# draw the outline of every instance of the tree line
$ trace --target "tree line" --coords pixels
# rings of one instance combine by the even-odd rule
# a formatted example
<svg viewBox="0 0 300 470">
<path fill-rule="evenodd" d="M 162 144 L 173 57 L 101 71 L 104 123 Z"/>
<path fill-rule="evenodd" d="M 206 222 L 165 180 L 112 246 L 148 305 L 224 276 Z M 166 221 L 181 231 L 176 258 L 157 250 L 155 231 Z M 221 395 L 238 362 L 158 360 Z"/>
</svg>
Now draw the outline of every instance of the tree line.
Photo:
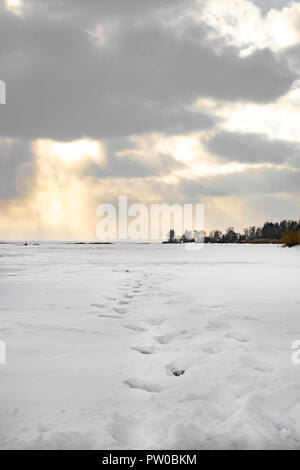
<svg viewBox="0 0 300 470">
<path fill-rule="evenodd" d="M 206 235 L 204 241 L 207 243 L 245 243 L 250 242 L 254 243 L 265 242 L 278 242 L 283 241 L 285 237 L 289 234 L 289 238 L 297 237 L 300 232 L 300 221 L 290 220 L 283 220 L 283 221 L 274 223 L 272 222 L 265 222 L 262 227 L 253 226 L 245 228 L 243 233 L 236 232 L 233 227 L 229 227 L 225 233 L 218 230 L 215 230 Z"/>
<path fill-rule="evenodd" d="M 243 233 L 236 232 L 233 227 L 229 227 L 224 234 L 219 230 L 212 230 L 209 234 L 205 233 L 204 236 L 204 243 L 216 243 L 220 244 L 237 243 L 282 243 L 288 246 L 300 245 L 300 221 L 290 220 L 283 220 L 283 221 L 274 223 L 272 222 L 265 222 L 262 227 L 251 226 L 244 229 Z M 173 229 L 169 233 L 169 237 L 167 243 L 184 243 L 196 241 L 199 238 L 194 233 L 186 231 L 185 234 L 179 237 L 175 233 Z"/>
</svg>

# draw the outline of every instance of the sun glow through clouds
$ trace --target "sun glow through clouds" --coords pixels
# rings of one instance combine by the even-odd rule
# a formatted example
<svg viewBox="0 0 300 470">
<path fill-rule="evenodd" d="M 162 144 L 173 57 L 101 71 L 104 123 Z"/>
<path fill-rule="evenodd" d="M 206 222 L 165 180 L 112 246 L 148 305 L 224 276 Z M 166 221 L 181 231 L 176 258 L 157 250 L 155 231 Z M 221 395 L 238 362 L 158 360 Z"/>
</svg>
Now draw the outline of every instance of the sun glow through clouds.
<svg viewBox="0 0 300 470">
<path fill-rule="evenodd" d="M 58 158 L 67 164 L 71 164 L 80 160 L 87 159 L 91 159 L 99 164 L 103 164 L 105 161 L 105 150 L 101 142 L 93 140 L 82 139 L 80 140 L 69 142 L 58 142 L 50 140 L 37 140 L 34 144 L 34 150 L 40 155 L 51 158 Z"/>
<path fill-rule="evenodd" d="M 20 10 L 22 5 L 22 0 L 5 0 L 6 9 L 10 11 L 15 14 L 20 14 Z"/>
</svg>

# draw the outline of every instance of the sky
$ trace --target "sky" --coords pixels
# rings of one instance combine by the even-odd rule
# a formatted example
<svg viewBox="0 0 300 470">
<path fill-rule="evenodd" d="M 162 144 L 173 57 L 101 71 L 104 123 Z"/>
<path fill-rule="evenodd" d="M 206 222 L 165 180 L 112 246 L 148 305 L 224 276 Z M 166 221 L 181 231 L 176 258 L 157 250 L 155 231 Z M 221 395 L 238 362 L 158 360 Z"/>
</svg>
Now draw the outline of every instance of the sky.
<svg viewBox="0 0 300 470">
<path fill-rule="evenodd" d="M 122 0 L 0 0 L 0 78 L 6 85 L 6 104 L 0 104 L 0 239 L 91 240 L 96 238 L 96 208 L 102 203 L 116 203 L 120 195 L 127 195 L 131 203 L 204 203 L 207 230 L 232 226 L 239 230 L 246 226 L 262 224 L 265 220 L 300 219 L 300 2 L 281 0 Z"/>
</svg>

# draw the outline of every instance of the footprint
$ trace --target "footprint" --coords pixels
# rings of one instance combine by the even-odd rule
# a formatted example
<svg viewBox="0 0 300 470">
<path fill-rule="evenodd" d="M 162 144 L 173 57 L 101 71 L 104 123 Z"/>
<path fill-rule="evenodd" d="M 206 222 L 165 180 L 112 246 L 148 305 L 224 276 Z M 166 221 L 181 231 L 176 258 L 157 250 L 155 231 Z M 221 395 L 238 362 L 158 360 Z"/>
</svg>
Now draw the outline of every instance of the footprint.
<svg viewBox="0 0 300 470">
<path fill-rule="evenodd" d="M 226 304 L 214 304 L 216 305 L 212 305 L 208 306 L 208 308 L 213 309 L 214 309 L 223 308 L 221 309 L 228 307 L 228 305 Z"/>
<path fill-rule="evenodd" d="M 161 335 L 163 336 L 156 337 L 156 339 L 159 343 L 164 345 L 169 344 L 169 342 L 177 335 L 173 334 L 167 334 L 165 335 Z"/>
<path fill-rule="evenodd" d="M 91 304 L 91 307 L 100 308 L 100 309 L 105 308 L 107 308 L 107 305 L 105 304 Z"/>
<path fill-rule="evenodd" d="M 173 305 L 177 305 L 178 304 L 178 300 L 173 299 L 171 299 L 167 301 L 166 300 L 166 304 Z"/>
<path fill-rule="evenodd" d="M 207 330 L 212 331 L 218 331 L 226 328 L 227 326 L 227 324 L 226 323 L 221 321 L 215 320 L 216 321 L 211 321 L 207 323 L 206 328 Z"/>
<path fill-rule="evenodd" d="M 161 336 L 155 338 L 159 343 L 164 345 L 169 344 L 169 342 L 175 338 L 175 337 L 186 334 L 187 332 L 187 330 L 183 330 L 177 333 L 170 333 L 165 335 L 161 335 Z"/>
<path fill-rule="evenodd" d="M 184 375 L 185 371 L 186 372 L 185 370 L 173 369 L 169 371 L 175 376 L 180 376 Z"/>
<path fill-rule="evenodd" d="M 240 360 L 243 366 L 249 370 L 250 368 L 253 370 L 266 373 L 267 372 L 272 372 L 274 371 L 274 367 L 270 364 L 260 360 L 258 357 L 252 356 L 242 356 L 241 355 Z"/>
<path fill-rule="evenodd" d="M 138 332 L 146 332 L 149 331 L 145 328 L 135 325 L 124 325 L 124 327 L 133 331 Z"/>
<path fill-rule="evenodd" d="M 163 390 L 162 389 L 159 385 L 151 383 L 148 379 L 141 378 L 135 377 L 137 378 L 131 378 L 125 381 L 124 383 L 128 385 L 129 387 L 133 389 L 137 389 L 152 393 L 158 393 Z"/>
<path fill-rule="evenodd" d="M 213 355 L 217 354 L 223 351 L 224 349 L 224 347 L 222 347 L 221 343 L 215 342 L 212 341 L 204 345 L 202 348 L 203 351 L 208 354 Z"/>
<path fill-rule="evenodd" d="M 107 300 L 111 301 L 115 301 L 118 300 L 114 297 L 106 297 Z"/>
<path fill-rule="evenodd" d="M 140 352 L 142 354 L 146 355 L 150 355 L 154 353 L 154 347 L 150 346 L 139 346 L 135 347 L 132 347 L 129 349 Z"/>
<path fill-rule="evenodd" d="M 168 375 L 172 374 L 173 375 L 177 377 L 184 375 L 184 374 L 188 368 L 192 365 L 192 363 L 191 359 L 183 357 L 180 357 L 174 360 L 166 367 Z"/>
<path fill-rule="evenodd" d="M 126 305 L 130 302 L 126 300 L 125 300 L 121 300 L 117 303 L 120 305 Z"/>
<path fill-rule="evenodd" d="M 273 372 L 274 370 L 273 366 L 266 364 L 258 364 L 253 367 L 253 369 L 259 372 Z"/>
<path fill-rule="evenodd" d="M 110 431 L 112 438 L 118 443 L 120 447 L 129 446 L 133 442 L 139 446 L 144 447 L 147 441 L 147 434 L 143 422 L 133 417 L 125 417 L 115 412 L 112 416 L 112 420 L 108 428 Z"/>
<path fill-rule="evenodd" d="M 126 298 L 130 299 L 134 298 L 134 295 L 126 293 L 125 295 L 124 293 L 124 298 Z"/>
<path fill-rule="evenodd" d="M 151 318 L 147 320 L 147 323 L 152 326 L 158 326 L 165 322 L 166 319 L 163 317 L 159 317 L 157 318 Z"/>
<path fill-rule="evenodd" d="M 115 307 L 113 310 L 117 313 L 123 315 L 126 313 L 126 309 L 125 308 L 121 308 Z"/>
<path fill-rule="evenodd" d="M 97 316 L 100 318 L 108 318 L 115 319 L 119 319 L 122 317 L 111 315 L 103 315 L 105 314 L 101 315 L 103 314 Z"/>
<path fill-rule="evenodd" d="M 225 334 L 227 335 L 224 335 L 228 338 L 236 340 L 236 341 L 245 343 L 250 341 L 250 337 L 247 335 L 241 332 L 237 331 L 231 331 Z"/>
</svg>

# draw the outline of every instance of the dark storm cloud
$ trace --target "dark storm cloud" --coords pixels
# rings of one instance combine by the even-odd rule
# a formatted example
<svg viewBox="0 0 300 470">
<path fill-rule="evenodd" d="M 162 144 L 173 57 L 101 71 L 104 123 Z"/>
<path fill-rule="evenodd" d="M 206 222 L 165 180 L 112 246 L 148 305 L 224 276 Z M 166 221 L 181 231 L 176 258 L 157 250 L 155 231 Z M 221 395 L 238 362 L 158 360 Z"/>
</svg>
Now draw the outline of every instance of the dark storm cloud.
<svg viewBox="0 0 300 470">
<path fill-rule="evenodd" d="M 220 54 L 188 34 L 175 35 L 151 14 L 144 24 L 134 22 L 130 17 L 119 23 L 103 47 L 98 46 L 88 32 L 67 16 L 53 15 L 63 9 L 68 11 L 70 2 L 48 2 L 53 14 L 45 16 L 34 13 L 21 17 L 2 11 L 0 15 L 0 46 L 1 78 L 7 83 L 7 105 L 0 107 L 1 131 L 3 135 L 30 139 L 40 137 L 46 137 L 58 140 L 71 140 L 85 136 L 95 138 L 111 138 L 159 131 L 169 134 L 174 134 L 209 128 L 215 121 L 204 111 L 198 114 L 188 110 L 187 106 L 199 97 L 211 97 L 216 99 L 254 101 L 259 103 L 270 102 L 286 92 L 295 78 L 285 64 L 280 64 L 267 49 L 256 52 L 250 56 L 240 59 L 235 48 L 224 48 Z M 122 2 L 90 2 L 96 10 L 99 3 L 108 10 L 120 7 Z M 72 1 L 72 14 L 79 13 L 86 2 Z M 172 2 L 149 2 L 144 5 L 169 6 Z M 198 24 L 199 36 L 204 35 L 206 28 Z M 89 15 L 94 11 L 86 6 Z"/>
<path fill-rule="evenodd" d="M 265 135 L 246 133 L 248 134 L 228 132 L 224 131 L 215 135 L 211 140 L 206 143 L 208 150 L 225 160 L 246 163 L 267 163 L 280 164 L 285 162 L 300 155 L 300 144 L 296 143 L 273 139 L 272 141 Z"/>
<path fill-rule="evenodd" d="M 18 195 L 25 191 L 28 184 L 33 176 L 33 158 L 30 146 L 28 143 L 20 141 L 13 143 L 0 142 L 0 199 L 7 199 Z"/>
</svg>

